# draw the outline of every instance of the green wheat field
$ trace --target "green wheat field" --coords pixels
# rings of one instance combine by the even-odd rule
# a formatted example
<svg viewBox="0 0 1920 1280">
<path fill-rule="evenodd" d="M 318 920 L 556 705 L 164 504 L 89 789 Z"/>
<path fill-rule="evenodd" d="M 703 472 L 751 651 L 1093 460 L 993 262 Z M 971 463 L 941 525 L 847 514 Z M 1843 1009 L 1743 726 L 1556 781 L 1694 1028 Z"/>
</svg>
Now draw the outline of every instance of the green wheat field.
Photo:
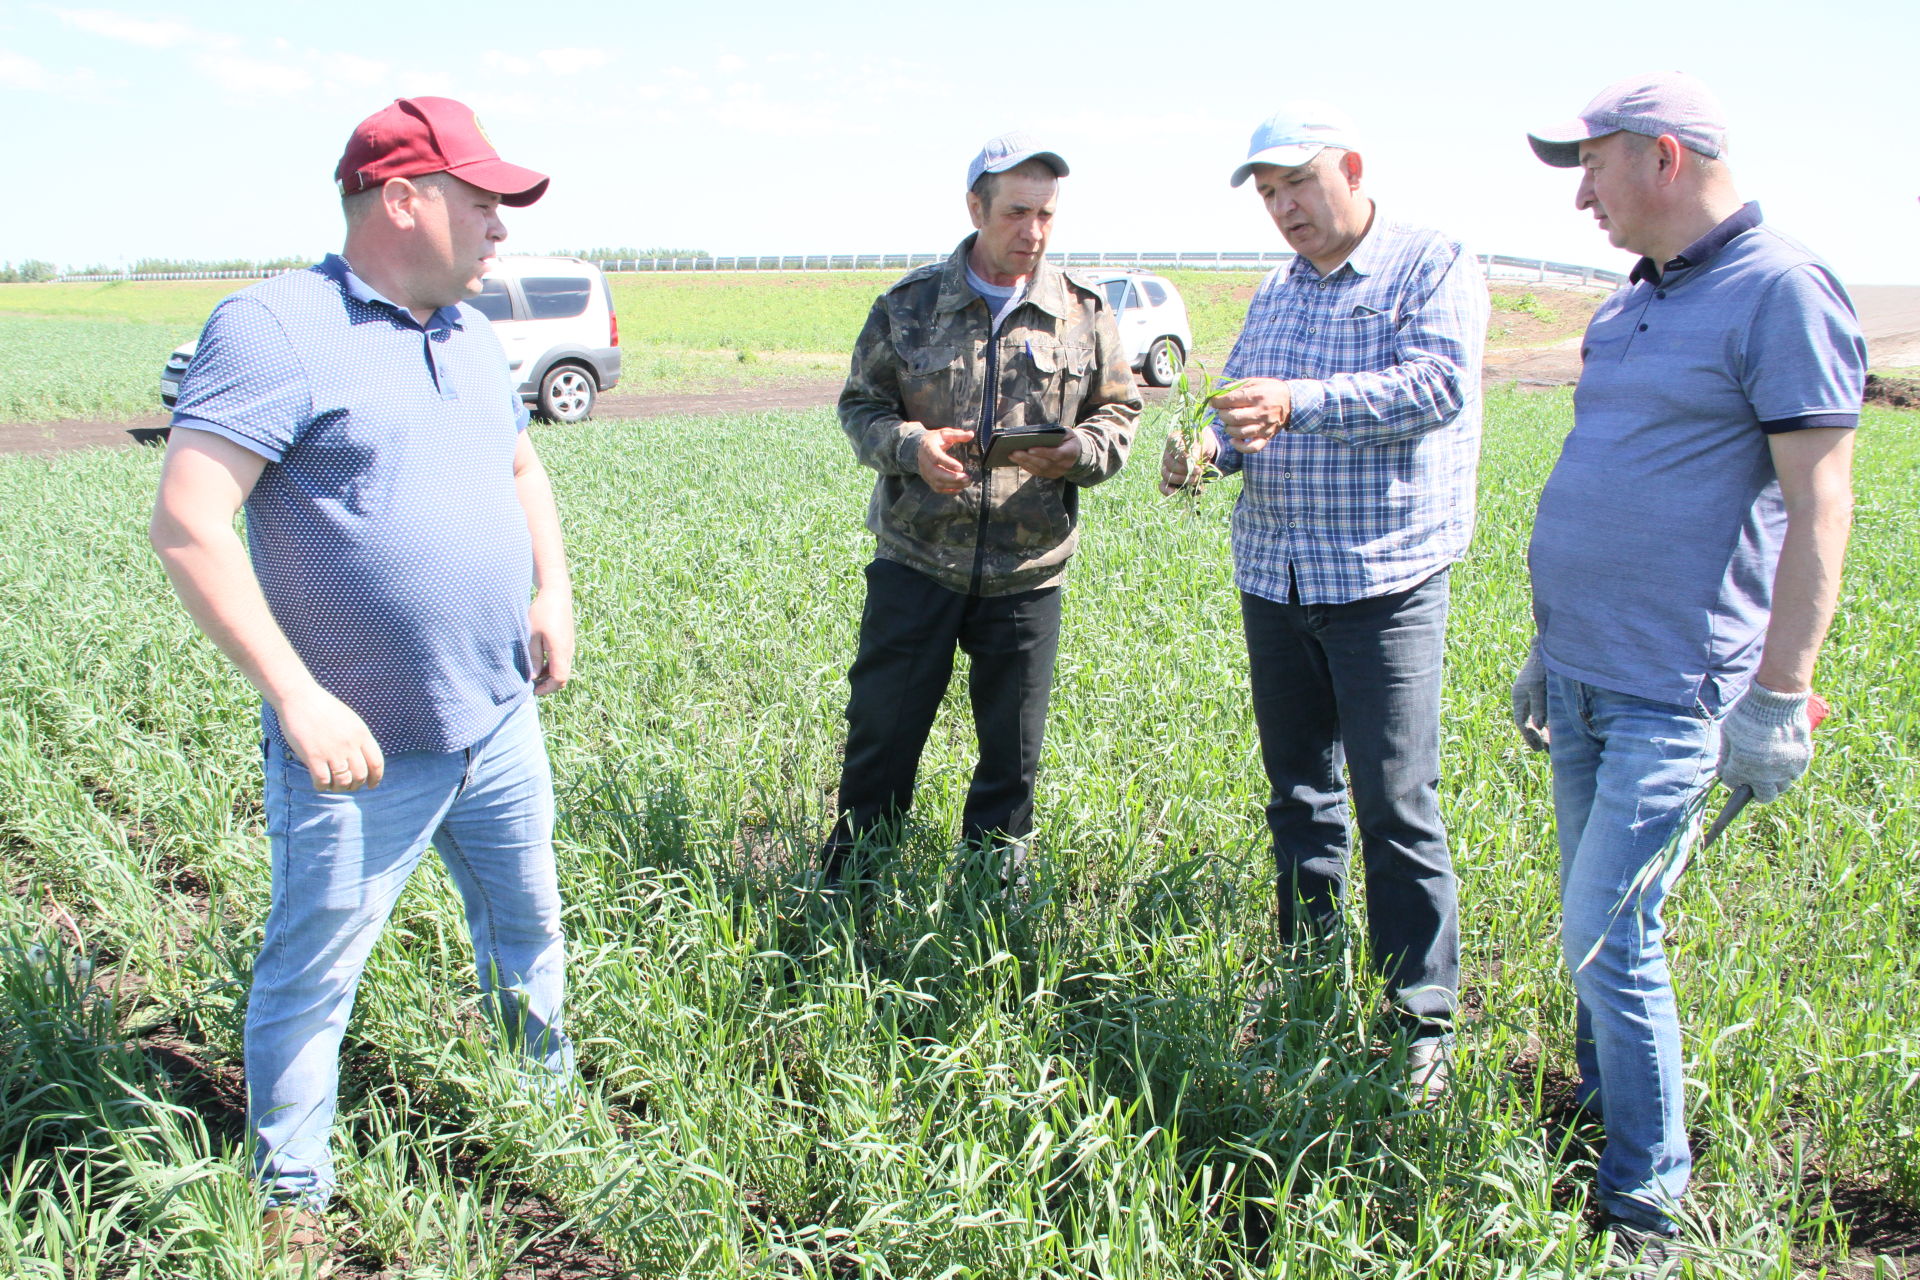
<svg viewBox="0 0 1920 1280">
<path fill-rule="evenodd" d="M 817 895 L 808 864 L 829 817 L 859 602 L 868 486 L 829 411 L 540 428 L 574 563 L 582 645 L 573 686 L 543 704 L 561 797 L 559 845 L 582 1087 L 557 1102 L 530 1099 L 487 1043 L 456 895 L 435 864 L 415 878 L 371 964 L 344 1050 L 337 1275 L 376 1277 L 1101 1277 L 1107 1280 L 1618 1275 L 1586 1233 L 1593 1135 L 1569 1127 L 1572 997 L 1558 951 L 1547 768 L 1508 724 L 1507 685 L 1528 637 L 1523 548 L 1535 500 L 1572 416 L 1566 393 L 1489 393 L 1479 535 L 1454 577 L 1442 798 L 1462 878 L 1466 1019 L 1455 1095 L 1432 1113 L 1408 1109 L 1358 944 L 1289 958 L 1273 939 L 1257 758 L 1226 545 L 1232 486 L 1170 503 L 1151 486 L 1160 431 L 1145 427 L 1132 469 L 1086 496 L 1040 786 L 1036 884 L 1024 911 L 998 901 L 993 870 L 952 852 L 973 749 L 959 677 L 923 762 L 916 820 L 863 932 Z M 268 892 L 254 696 L 178 609 L 144 537 L 159 455 L 123 448 L 0 462 L 0 957 L 0 1276 L 60 1280 L 297 1276 L 262 1255 L 241 1119 L 240 1026 Z M 1865 1228 L 1920 1221 L 1920 764 L 1914 653 L 1920 651 L 1920 414 L 1869 411 L 1861 431 L 1856 535 L 1843 605 L 1818 678 L 1834 708 L 1806 783 L 1745 819 L 1685 876 L 1671 911 L 1697 1165 L 1686 1265 L 1694 1276 L 1904 1275 Z M 180 299 L 158 293 L 146 320 L 82 316 L 65 324 L 191 326 Z"/>
</svg>

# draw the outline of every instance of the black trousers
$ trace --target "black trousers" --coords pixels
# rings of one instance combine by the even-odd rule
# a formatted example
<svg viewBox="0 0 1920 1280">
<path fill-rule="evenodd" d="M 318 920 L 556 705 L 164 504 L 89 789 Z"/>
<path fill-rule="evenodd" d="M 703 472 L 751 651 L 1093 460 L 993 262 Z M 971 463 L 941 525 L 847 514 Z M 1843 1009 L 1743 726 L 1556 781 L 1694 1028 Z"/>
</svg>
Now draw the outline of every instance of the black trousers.
<svg viewBox="0 0 1920 1280">
<path fill-rule="evenodd" d="M 968 688 L 980 754 L 963 811 L 963 839 L 1016 845 L 1031 833 L 1034 787 L 1059 636 L 1062 602 L 1058 586 L 1004 596 L 973 596 L 951 591 L 922 574 L 889 560 L 876 559 L 866 567 L 867 591 L 855 660 L 849 672 L 848 736 L 839 794 L 839 818 L 822 856 L 829 873 L 843 874 L 853 846 L 906 814 L 911 806 L 920 757 L 951 675 L 956 646 L 972 661 Z"/>
<path fill-rule="evenodd" d="M 1455 1011 L 1459 978 L 1457 884 L 1438 805 L 1441 685 L 1450 576 L 1444 569 L 1407 591 L 1335 605 L 1280 603 L 1243 593 L 1242 609 L 1250 660 L 1253 706 L 1271 792 L 1266 812 L 1277 871 L 1281 931 L 1288 939 L 1324 926 L 1335 916 L 1348 873 L 1349 793 L 1358 819 L 1367 891 L 1367 923 L 1373 959 L 1400 1011 L 1421 1024 L 1443 1024 Z"/>
</svg>

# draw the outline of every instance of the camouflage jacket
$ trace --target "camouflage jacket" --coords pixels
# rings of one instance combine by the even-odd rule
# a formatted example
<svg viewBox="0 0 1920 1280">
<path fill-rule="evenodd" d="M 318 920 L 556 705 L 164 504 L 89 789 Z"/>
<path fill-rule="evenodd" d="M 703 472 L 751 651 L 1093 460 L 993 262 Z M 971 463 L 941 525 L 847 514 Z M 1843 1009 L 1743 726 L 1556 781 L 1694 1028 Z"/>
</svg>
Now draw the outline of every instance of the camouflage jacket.
<svg viewBox="0 0 1920 1280">
<path fill-rule="evenodd" d="M 838 412 L 858 460 L 880 473 L 866 518 L 882 557 L 916 569 L 956 592 L 998 596 L 1057 584 L 1077 544 L 1078 490 L 1111 477 L 1123 465 L 1141 407 L 1113 316 L 1101 290 L 1044 261 L 1030 280 L 1028 292 L 993 336 L 988 306 L 967 283 L 965 266 L 974 238 L 967 238 L 944 264 L 914 269 L 878 297 L 857 342 Z M 1039 478 L 1014 465 L 991 468 L 982 476 L 983 449 L 991 430 L 1040 423 L 1067 424 L 1079 440 L 1081 458 L 1063 478 Z M 917 473 L 920 437 L 934 427 L 971 427 L 976 439 L 952 451 L 975 477 L 967 488 L 950 496 L 933 491 Z"/>
</svg>

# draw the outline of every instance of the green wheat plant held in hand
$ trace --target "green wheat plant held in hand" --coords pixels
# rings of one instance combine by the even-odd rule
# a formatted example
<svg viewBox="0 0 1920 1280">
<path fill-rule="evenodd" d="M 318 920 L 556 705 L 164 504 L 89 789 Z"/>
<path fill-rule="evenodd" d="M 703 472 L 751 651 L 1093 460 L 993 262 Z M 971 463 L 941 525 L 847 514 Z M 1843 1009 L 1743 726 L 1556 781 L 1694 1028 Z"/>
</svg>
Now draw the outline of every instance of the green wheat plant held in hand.
<svg viewBox="0 0 1920 1280">
<path fill-rule="evenodd" d="M 1159 419 L 1166 424 L 1169 449 L 1177 448 L 1186 461 L 1188 479 L 1183 489 L 1196 503 L 1210 465 L 1204 447 L 1206 435 L 1214 421 L 1211 399 L 1238 386 L 1238 380 L 1214 380 L 1202 366 L 1196 363 L 1178 375 L 1159 411 Z"/>
</svg>

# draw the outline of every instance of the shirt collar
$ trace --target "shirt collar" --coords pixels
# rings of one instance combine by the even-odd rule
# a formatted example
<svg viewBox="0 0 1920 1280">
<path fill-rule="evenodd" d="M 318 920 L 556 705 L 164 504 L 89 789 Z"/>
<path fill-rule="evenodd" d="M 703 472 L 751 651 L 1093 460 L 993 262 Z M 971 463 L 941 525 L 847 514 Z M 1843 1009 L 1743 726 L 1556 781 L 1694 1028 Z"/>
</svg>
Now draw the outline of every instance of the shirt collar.
<svg viewBox="0 0 1920 1280">
<path fill-rule="evenodd" d="M 963 239 L 943 268 L 935 308 L 937 312 L 957 311 L 979 296 L 966 281 L 968 257 L 977 237 L 976 232 Z M 1068 316 L 1068 299 L 1064 274 L 1061 269 L 1043 257 L 1027 280 L 1023 303 L 1030 303 L 1056 319 Z"/>
<path fill-rule="evenodd" d="M 1371 200 L 1372 213 L 1367 228 L 1362 237 L 1345 261 L 1325 278 L 1330 279 L 1340 274 L 1342 270 L 1350 268 L 1355 275 L 1363 277 L 1377 273 L 1389 251 L 1385 245 L 1384 227 L 1388 226 L 1378 200 Z M 1296 254 L 1292 270 L 1296 273 L 1312 275 L 1316 280 L 1321 278 L 1313 264 L 1302 255 Z"/>
<path fill-rule="evenodd" d="M 1629 276 L 1631 284 L 1646 281 L 1657 283 L 1667 274 L 1706 264 L 1740 234 L 1762 224 L 1762 215 L 1758 201 L 1750 201 L 1691 244 L 1680 254 L 1670 260 L 1662 267 L 1657 267 L 1650 257 L 1642 257 Z"/>
<path fill-rule="evenodd" d="M 319 270 L 335 281 L 348 295 L 365 304 L 381 306 L 395 313 L 405 321 L 423 329 L 462 328 L 456 306 L 439 307 L 425 324 L 419 324 L 408 309 L 401 307 L 378 292 L 354 271 L 343 256 L 329 253 L 319 266 Z"/>
</svg>

